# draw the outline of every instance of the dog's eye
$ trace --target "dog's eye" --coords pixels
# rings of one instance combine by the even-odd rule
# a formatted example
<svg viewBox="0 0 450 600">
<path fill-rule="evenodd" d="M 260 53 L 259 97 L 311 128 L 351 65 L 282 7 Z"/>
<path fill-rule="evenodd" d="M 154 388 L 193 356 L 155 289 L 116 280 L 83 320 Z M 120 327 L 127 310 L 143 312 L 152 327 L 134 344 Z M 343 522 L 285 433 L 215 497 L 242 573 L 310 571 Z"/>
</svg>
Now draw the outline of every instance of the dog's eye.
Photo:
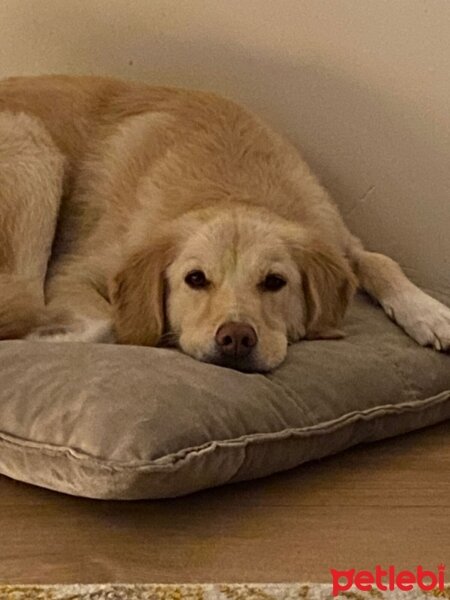
<svg viewBox="0 0 450 600">
<path fill-rule="evenodd" d="M 195 289 L 199 289 L 206 288 L 210 282 L 208 281 L 204 272 L 200 270 L 195 270 L 190 272 L 186 275 L 185 280 L 186 284 Z"/>
<path fill-rule="evenodd" d="M 282 277 L 278 275 L 274 274 L 268 274 L 265 278 L 260 284 L 261 289 L 264 291 L 274 292 L 278 291 L 286 285 L 286 280 Z"/>
</svg>

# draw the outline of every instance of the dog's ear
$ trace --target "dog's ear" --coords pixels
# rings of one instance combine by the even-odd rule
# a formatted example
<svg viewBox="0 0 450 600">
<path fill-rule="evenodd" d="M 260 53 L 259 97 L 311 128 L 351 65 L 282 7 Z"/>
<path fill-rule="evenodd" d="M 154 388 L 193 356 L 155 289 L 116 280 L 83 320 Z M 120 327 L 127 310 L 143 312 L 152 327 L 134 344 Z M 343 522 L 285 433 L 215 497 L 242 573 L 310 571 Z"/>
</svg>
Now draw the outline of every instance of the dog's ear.
<svg viewBox="0 0 450 600">
<path fill-rule="evenodd" d="M 173 258 L 174 246 L 172 239 L 163 237 L 135 252 L 129 257 L 120 271 L 114 278 L 110 286 L 110 296 L 113 309 L 113 320 L 118 343 L 153 346 L 159 342 L 164 329 L 164 273 Z"/>
<path fill-rule="evenodd" d="M 294 254 L 300 272 L 306 311 L 306 339 L 327 339 L 344 337 L 340 326 L 348 306 L 355 292 L 357 280 L 344 258 L 321 242 L 315 241 L 308 244 L 301 248 L 296 248 Z"/>
</svg>

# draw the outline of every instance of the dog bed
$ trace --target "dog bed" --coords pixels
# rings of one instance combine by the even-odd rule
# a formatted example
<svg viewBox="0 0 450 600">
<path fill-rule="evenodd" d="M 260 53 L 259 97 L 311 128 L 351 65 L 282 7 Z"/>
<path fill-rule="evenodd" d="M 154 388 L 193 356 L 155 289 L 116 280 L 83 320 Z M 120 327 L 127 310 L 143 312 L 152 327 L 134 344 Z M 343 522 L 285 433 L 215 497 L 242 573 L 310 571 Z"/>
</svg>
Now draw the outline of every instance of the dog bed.
<svg viewBox="0 0 450 600">
<path fill-rule="evenodd" d="M 104 499 L 162 498 L 186 494 L 208 487 L 265 476 L 337 452 L 359 443 L 377 440 L 436 423 L 450 417 L 450 356 L 420 347 L 386 318 L 385 314 L 366 297 L 358 297 L 345 323 L 347 336 L 344 340 L 301 342 L 290 347 L 286 362 L 271 375 L 248 374 L 201 363 L 173 350 L 126 346 L 0 341 L 0 473 L 13 478 L 69 494 Z"/>
</svg>

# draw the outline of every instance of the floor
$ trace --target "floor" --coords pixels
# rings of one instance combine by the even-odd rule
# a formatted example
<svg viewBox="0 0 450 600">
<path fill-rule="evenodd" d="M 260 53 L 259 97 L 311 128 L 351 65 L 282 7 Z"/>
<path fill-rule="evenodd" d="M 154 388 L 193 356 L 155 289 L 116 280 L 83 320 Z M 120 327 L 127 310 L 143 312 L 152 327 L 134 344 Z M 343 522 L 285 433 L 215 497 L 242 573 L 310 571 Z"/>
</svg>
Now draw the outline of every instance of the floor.
<svg viewBox="0 0 450 600">
<path fill-rule="evenodd" d="M 229 486 L 174 500 L 131 502 L 92 501 L 65 496 L 0 477 L 0 581 L 10 583 L 136 582 L 231 582 L 330 581 L 329 569 L 373 568 L 377 563 L 411 569 L 420 564 L 433 569 L 450 557 L 450 421 L 429 429 L 379 443 L 359 447 L 336 456 L 262 480 Z"/>
</svg>

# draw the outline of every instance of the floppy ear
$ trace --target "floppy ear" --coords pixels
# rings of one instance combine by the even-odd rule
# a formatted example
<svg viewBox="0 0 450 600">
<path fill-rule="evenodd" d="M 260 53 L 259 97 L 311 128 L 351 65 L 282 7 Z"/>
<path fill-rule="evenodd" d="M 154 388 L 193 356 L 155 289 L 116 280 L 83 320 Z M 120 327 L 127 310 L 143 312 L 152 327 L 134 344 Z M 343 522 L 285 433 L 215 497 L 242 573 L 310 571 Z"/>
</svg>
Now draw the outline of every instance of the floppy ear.
<svg viewBox="0 0 450 600">
<path fill-rule="evenodd" d="M 315 242 L 295 252 L 296 258 L 301 275 L 306 308 L 306 339 L 326 339 L 343 337 L 343 332 L 339 329 L 349 303 L 352 298 L 356 288 L 356 278 L 344 258 L 320 242 Z"/>
<path fill-rule="evenodd" d="M 110 287 L 110 295 L 113 308 L 113 321 L 118 343 L 155 346 L 163 333 L 164 325 L 164 272 L 171 262 L 174 251 L 174 246 L 169 239 L 163 238 L 156 241 L 142 249 L 137 251 L 129 257 L 122 269 L 115 277 Z"/>
</svg>

